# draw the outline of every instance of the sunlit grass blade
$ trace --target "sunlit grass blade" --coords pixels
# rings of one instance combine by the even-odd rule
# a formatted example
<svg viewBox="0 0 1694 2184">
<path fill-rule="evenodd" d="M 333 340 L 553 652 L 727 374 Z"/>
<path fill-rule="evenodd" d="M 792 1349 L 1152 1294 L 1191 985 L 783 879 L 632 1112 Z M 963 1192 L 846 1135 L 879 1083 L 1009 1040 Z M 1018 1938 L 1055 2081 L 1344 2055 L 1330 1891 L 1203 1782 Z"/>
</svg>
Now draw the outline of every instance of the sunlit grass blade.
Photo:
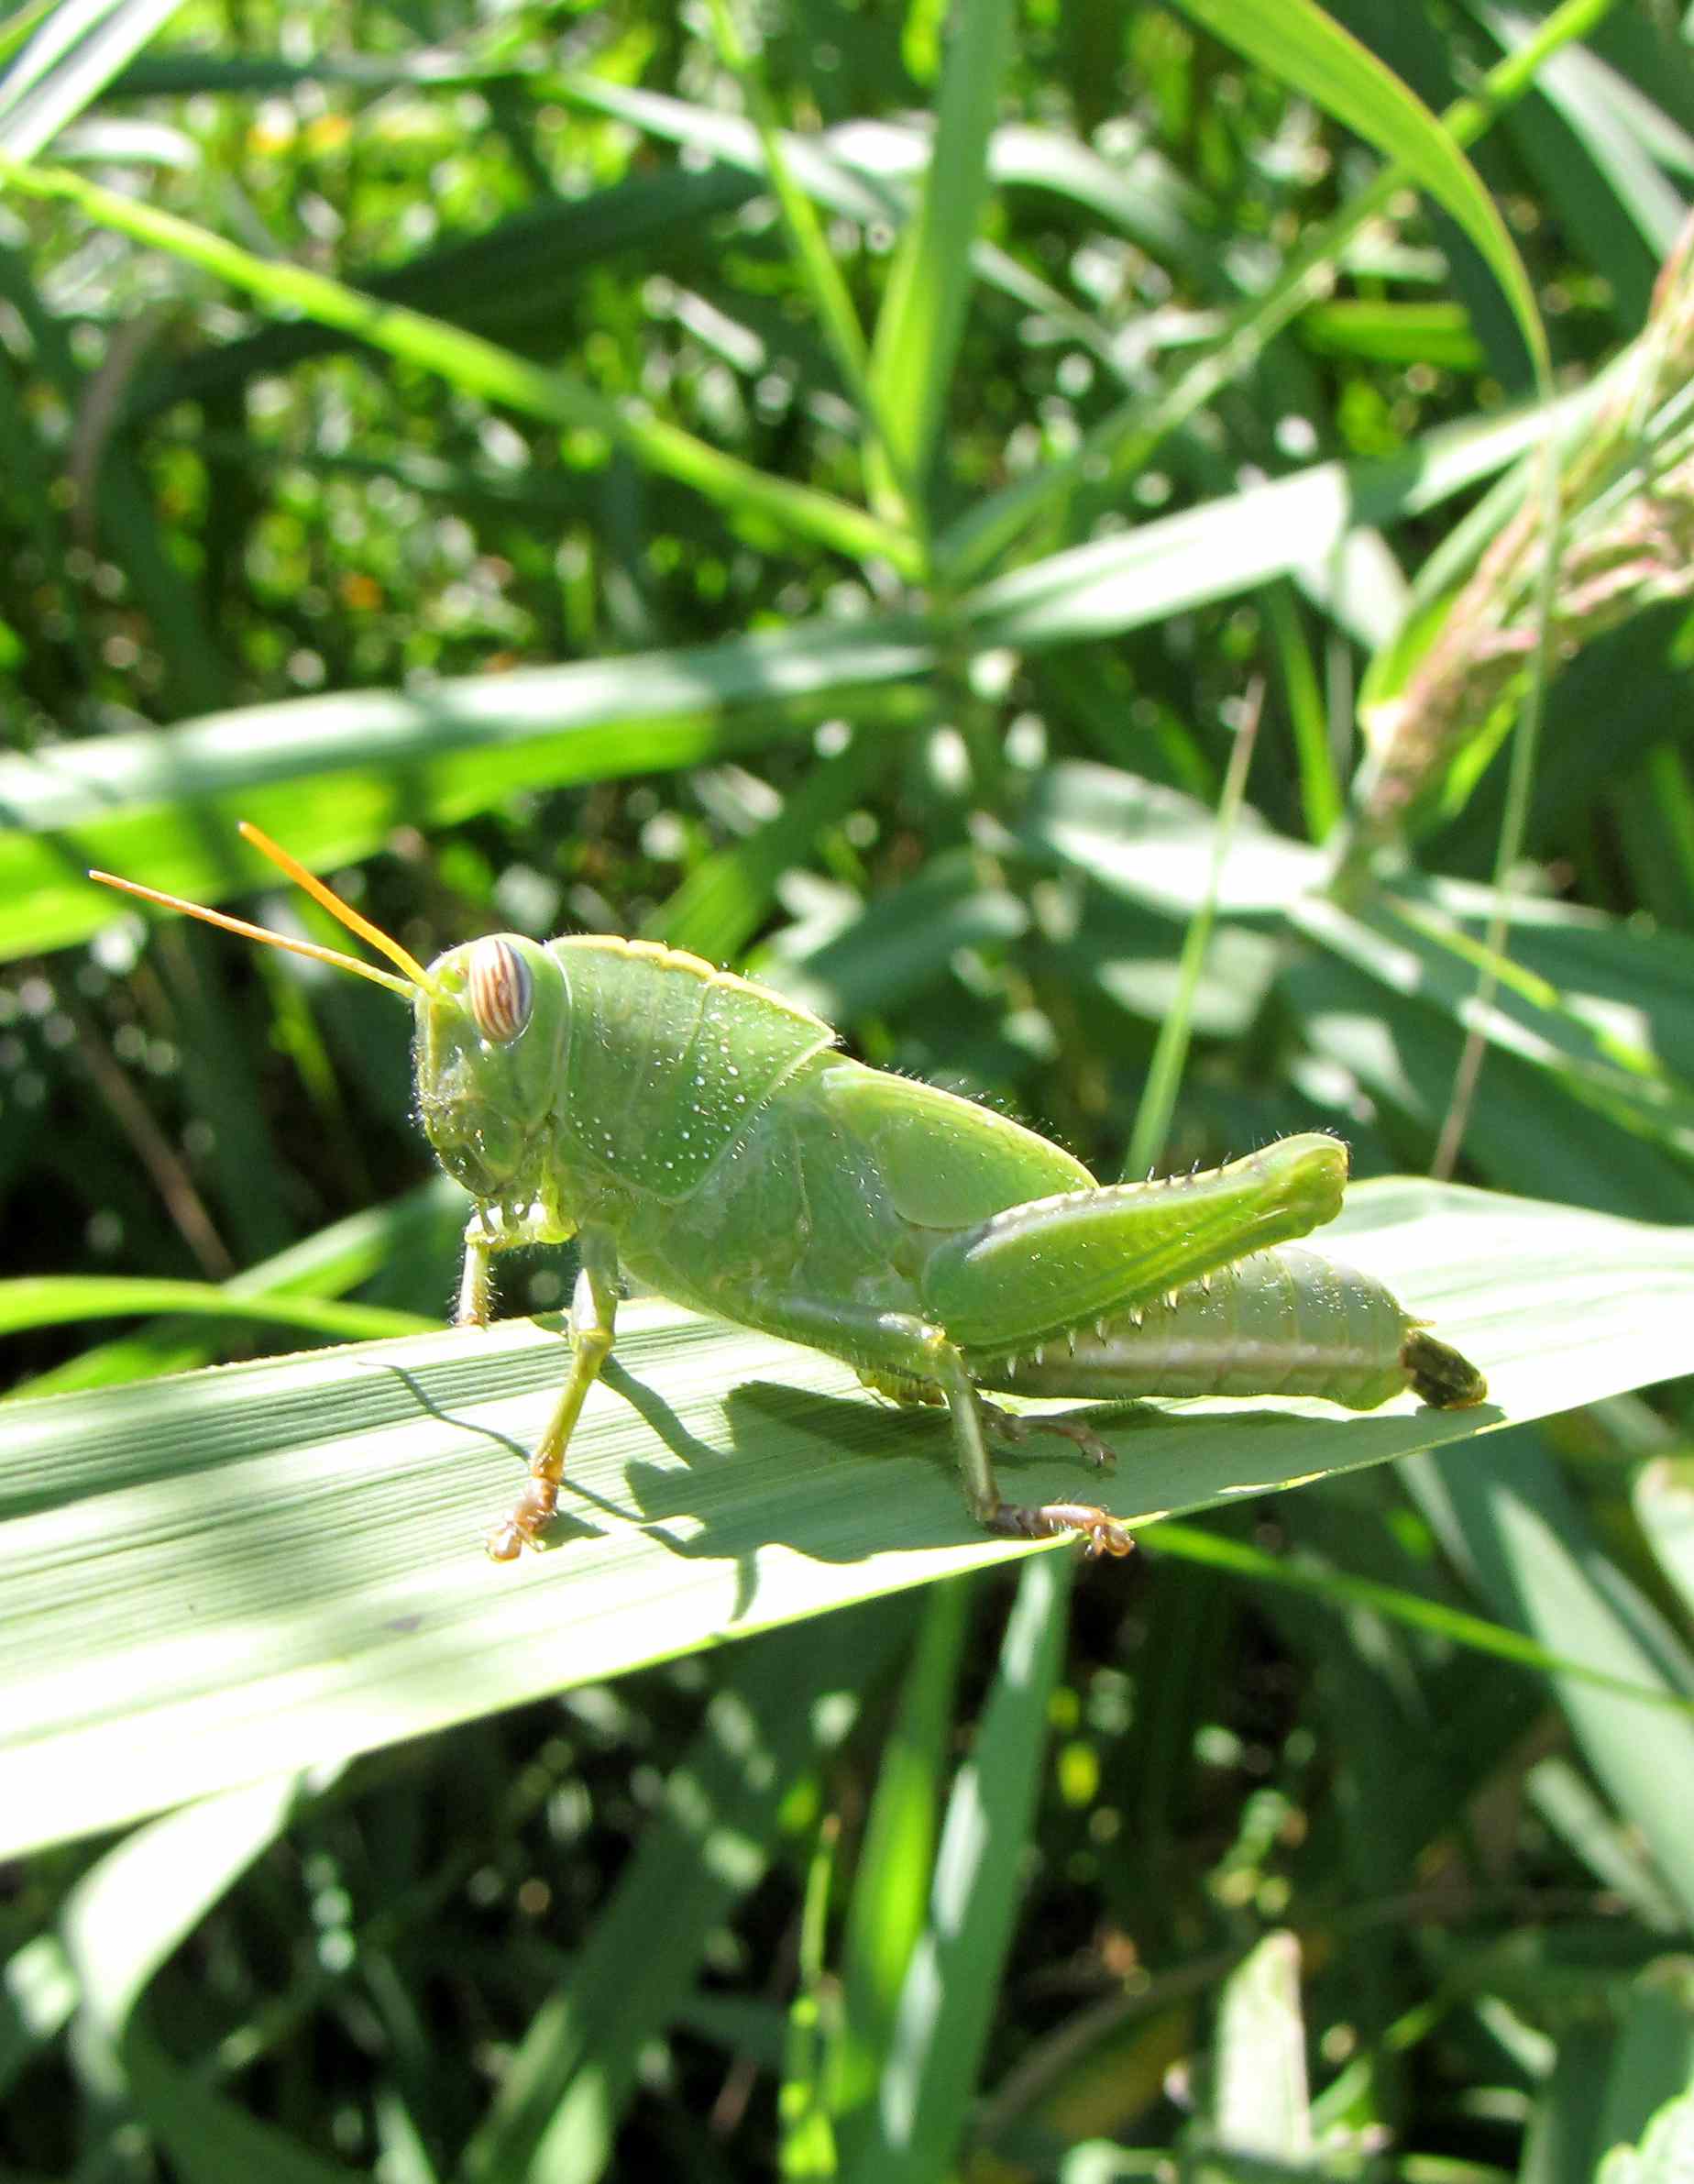
<svg viewBox="0 0 1694 2184">
<path fill-rule="evenodd" d="M 1688 1826 L 1688 1784 L 1694 1780 L 1694 1657 L 1674 1629 L 1622 1572 L 1604 1559 L 1584 1515 L 1538 1432 L 1525 1430 L 1502 1436 L 1496 1463 L 1475 1470 L 1432 1455 L 1409 1468 L 1408 1484 L 1447 1551 L 1471 1578 L 1494 1611 L 1553 1650 L 1576 1656 L 1605 1676 L 1638 1688 L 1639 1695 L 1606 1687 L 1591 1678 L 1556 1677 L 1556 1690 L 1588 1765 L 1640 1832 L 1688 1917 L 1694 1917 L 1694 1839 Z M 1680 1702 L 1679 1717 L 1665 1701 Z"/>
<path fill-rule="evenodd" d="M 1391 990 L 1416 996 L 1421 1003 L 1446 1014 L 1468 1031 L 1552 1075 L 1566 1093 L 1628 1128 L 1661 1141 L 1686 1157 L 1694 1153 L 1694 1089 L 1666 1068 L 1658 1055 L 1627 1048 L 1608 1027 L 1584 1019 L 1557 995 L 1539 996 L 1535 979 L 1495 955 L 1492 932 L 1480 946 L 1461 932 L 1443 936 L 1435 919 L 1411 904 L 1399 915 L 1392 900 L 1351 913 L 1316 896 L 1292 906 L 1291 916 L 1301 931 Z M 1495 986 L 1490 996 L 1478 996 L 1470 972 L 1476 958 Z M 1635 937 L 1620 932 L 1613 936 L 1621 952 L 1634 947 Z"/>
<path fill-rule="evenodd" d="M 0 1336 L 33 1328 L 80 1323 L 141 1315 L 186 1314 L 292 1328 L 354 1340 L 425 1331 L 433 1323 L 422 1316 L 334 1298 L 294 1296 L 240 1296 L 216 1284 L 143 1277 L 65 1275 L 39 1276 L 0 1282 Z"/>
<path fill-rule="evenodd" d="M 1632 1498 L 1634 1512 L 1664 1577 L 1690 1616 L 1694 1616 L 1694 1467 L 1686 1457 L 1663 1457 L 1643 1466 L 1637 1474 Z"/>
<path fill-rule="evenodd" d="M 1282 1560 L 1248 1543 L 1178 1523 L 1166 1522 L 1152 1539 L 1156 1550 L 1248 1580 L 1314 1594 L 1337 1607 L 1355 1606 L 1535 1673 L 1565 1677 L 1648 1707 L 1662 1706 L 1694 1719 L 1694 1698 L 1654 1682 L 1648 1676 L 1618 1674 L 1505 1626 L 1407 1590 L 1357 1577 L 1333 1568 L 1313 1569 Z"/>
<path fill-rule="evenodd" d="M 238 1878 L 285 1828 L 301 1786 L 295 1776 L 267 1779 L 198 1803 L 131 1833 L 94 1864 L 70 1892 L 60 1926 L 80 1991 L 84 2025 L 101 2043 L 108 2068 L 114 2068 L 134 2009 L 152 1975 Z"/>
<path fill-rule="evenodd" d="M 345 1757 L 566 1686 L 1030 1551 L 976 1531 L 959 1499 L 945 1420 L 878 1408 L 847 1365 L 653 1301 L 622 1312 L 617 1357 L 585 1410 L 550 1550 L 497 1571 L 480 1551 L 488 1517 L 509 1498 L 565 1370 L 559 1334 L 519 1320 L 0 1407 L 0 1611 L 32 1631 L 11 1679 L 0 1776 L 0 1850 L 87 1831 L 282 1769 Z M 1325 1246 L 1390 1285 L 1489 1373 L 1491 1401 L 1479 1410 L 1432 1412 L 1403 1400 L 1370 1417 L 1344 1417 L 1317 1402 L 1154 1404 L 1099 1415 L 1121 1463 L 1106 1498 L 1134 1523 L 1461 1439 L 1660 1379 L 1678 1368 L 1694 1288 L 1694 1246 L 1683 1233 L 1450 1188 L 1395 1183 L 1361 1186 Z M 1006 1466 L 1029 1497 L 1075 1492 L 1075 1457 L 1054 1445 Z M 1486 1438 L 1466 1460 L 1487 1469 Z"/>
<path fill-rule="evenodd" d="M 1212 2073 L 1208 2140 L 1227 2162 L 1284 2164 L 1289 2170 L 1309 2162 L 1314 2151 L 1306 2065 L 1307 2036 L 1301 2000 L 1301 1950 L 1296 1936 L 1279 1931 L 1266 1936 L 1231 1972 L 1219 1997 Z"/>
<path fill-rule="evenodd" d="M 464 1222 L 464 1197 L 443 1174 L 396 1200 L 348 1217 L 216 1285 L 192 1285 L 207 1300 L 127 1333 L 88 1346 L 73 1357 L 10 1389 L 11 1394 L 36 1396 L 79 1391 L 192 1368 L 215 1359 L 222 1348 L 217 1320 L 246 1326 L 286 1324 L 296 1301 L 308 1310 L 338 1311 L 345 1295 L 398 1264 L 417 1274 L 421 1292 L 446 1300 L 451 1293 Z M 18 1325 L 30 1324 L 37 1294 L 44 1291 L 50 1310 L 61 1283 L 88 1277 L 40 1276 L 10 1286 Z M 348 1340 L 368 1339 L 380 1331 L 373 1322 L 360 1328 L 345 1321 L 318 1329 Z M 98 1317 L 79 1298 L 68 1297 L 79 1320 Z M 267 1299 L 281 1301 L 281 1318 L 268 1309 Z M 351 1310 L 396 1309 L 353 1303 Z M 149 1280 L 156 1277 L 92 1277 L 97 1280 Z"/>
<path fill-rule="evenodd" d="M 1116 500 L 1166 438 L 1249 370 L 1272 337 L 1307 306 L 1331 295 L 1335 269 L 1351 240 L 1417 176 L 1397 162 L 1373 182 L 1351 192 L 1343 209 L 1305 240 L 1268 289 L 1238 305 L 1216 342 L 1170 387 L 1150 399 L 1137 395 L 1092 425 L 1074 451 L 970 506 L 940 538 L 937 559 L 956 586 L 981 577 L 1029 527 L 1071 500 L 1084 486 L 1108 480 Z M 1439 119 L 1456 145 L 1473 143 L 1502 111 L 1528 94 L 1547 57 L 1587 34 L 1611 9 L 1615 0 L 1567 0 L 1536 27 L 1523 46 L 1489 72 L 1475 96 L 1457 101 Z"/>
<path fill-rule="evenodd" d="M 1509 303 L 1544 392 L 1549 392 L 1550 363 L 1542 322 L 1527 271 L 1491 196 L 1453 133 L 1386 65 L 1310 0 L 1177 0 L 1183 13 L 1314 100 L 1392 159 L 1455 219 L 1484 259 Z"/>
<path fill-rule="evenodd" d="M 956 1716 L 957 1680 L 970 1623 L 974 1587 L 959 1581 L 930 1588 L 916 1649 L 904 1682 L 898 1713 L 882 1747 L 874 1795 L 868 1816 L 841 1943 L 839 2017 L 824 2062 L 828 2104 L 844 2161 L 851 2162 L 872 2132 L 870 2112 L 897 2018 L 899 1997 L 927 1914 Z"/>
<path fill-rule="evenodd" d="M 54 6 L 0 77 L 0 150 L 14 158 L 32 158 L 97 96 L 177 10 L 181 0 L 88 0 L 88 5 Z"/>
<path fill-rule="evenodd" d="M 1500 423 L 1438 429 L 1420 443 L 1412 463 L 1323 463 L 1027 562 L 968 592 L 960 612 L 974 643 L 1024 645 L 1062 645 L 1116 634 L 1280 577 L 1293 576 L 1345 624 L 1353 611 L 1344 584 L 1326 584 L 1322 573 L 1361 526 L 1391 523 L 1442 502 L 1519 456 L 1548 429 L 1547 414 L 1536 411 Z M 1373 643 L 1384 631 L 1366 625 L 1357 633 Z"/>
<path fill-rule="evenodd" d="M 617 659 L 444 680 L 424 690 L 352 691 L 205 715 L 167 730 L 148 729 L 56 745 L 50 756 L 0 755 L 0 800 L 12 822 L 0 835 L 0 959 L 83 940 L 111 918 L 112 898 L 85 880 L 88 864 L 132 874 L 177 897 L 213 904 L 252 885 L 253 864 L 235 848 L 235 825 L 251 816 L 311 866 L 342 865 L 382 846 L 399 821 L 420 826 L 462 819 L 524 789 L 670 771 L 781 743 L 809 739 L 820 722 L 851 706 L 857 735 L 879 735 L 930 717 L 934 644 L 921 623 L 894 616 L 853 624 L 802 623 L 776 634 Z"/>
</svg>

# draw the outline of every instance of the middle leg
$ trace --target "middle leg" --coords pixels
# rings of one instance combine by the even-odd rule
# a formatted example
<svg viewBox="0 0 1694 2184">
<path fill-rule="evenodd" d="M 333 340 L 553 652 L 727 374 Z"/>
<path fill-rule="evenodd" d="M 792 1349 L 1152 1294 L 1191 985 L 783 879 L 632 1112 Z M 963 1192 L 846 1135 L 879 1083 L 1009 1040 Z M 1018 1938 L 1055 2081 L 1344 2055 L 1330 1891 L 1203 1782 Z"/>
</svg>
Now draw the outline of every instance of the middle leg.
<svg viewBox="0 0 1694 2184">
<path fill-rule="evenodd" d="M 1029 1506 L 1006 1501 L 1001 1495 L 984 1433 L 984 1419 L 1006 1420 L 1006 1415 L 984 1403 L 971 1380 L 962 1353 L 942 1328 L 912 1314 L 834 1305 L 785 1296 L 764 1298 L 759 1322 L 795 1340 L 813 1342 L 826 1352 L 849 1355 L 867 1384 L 902 1402 L 943 1401 L 950 1411 L 964 1498 L 974 1518 L 991 1530 L 1018 1538 L 1045 1539 L 1077 1530 L 1085 1536 L 1091 1554 L 1128 1555 L 1134 1540 L 1125 1526 L 1098 1506 L 1071 1500 Z M 1096 1461 L 1111 1452 L 1089 1434 L 1083 1443 Z M 1059 1428 L 1074 1439 L 1086 1433 L 1063 1421 Z M 1009 1438 L 1022 1438 L 1023 1421 L 1006 1421 L 1014 1427 Z M 1031 1430 L 1050 1423 L 1032 1419 Z"/>
</svg>

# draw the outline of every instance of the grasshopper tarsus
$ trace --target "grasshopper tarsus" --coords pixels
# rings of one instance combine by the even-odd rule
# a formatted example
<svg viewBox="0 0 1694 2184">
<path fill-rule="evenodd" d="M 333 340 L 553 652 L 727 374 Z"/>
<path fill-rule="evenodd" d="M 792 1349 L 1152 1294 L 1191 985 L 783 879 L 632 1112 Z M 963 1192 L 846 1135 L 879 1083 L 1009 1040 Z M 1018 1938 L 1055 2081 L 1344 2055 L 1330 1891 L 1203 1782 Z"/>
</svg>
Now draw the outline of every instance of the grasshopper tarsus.
<svg viewBox="0 0 1694 2184">
<path fill-rule="evenodd" d="M 1020 1505 L 1002 1502 L 987 1520 L 991 1529 L 1014 1538 L 1043 1540 L 1073 1532 L 1083 1534 L 1090 1560 L 1105 1556 L 1121 1558 L 1133 1552 L 1135 1541 L 1126 1526 L 1098 1506 L 1074 1502 L 1058 1502 L 1040 1505 Z"/>
<path fill-rule="evenodd" d="M 1056 1435 L 1071 1440 L 1095 1469 L 1106 1470 L 1116 1467 L 1116 1451 L 1085 1424 L 1072 1418 L 1044 1416 L 1026 1416 L 1010 1413 L 1000 1406 L 979 1399 L 980 1413 L 998 1439 L 1018 1444 L 1037 1433 Z"/>
<path fill-rule="evenodd" d="M 557 1514 L 558 1482 L 533 1474 L 509 1516 L 490 1534 L 486 1545 L 489 1557 L 500 1562 L 518 1560 L 524 1546 L 538 1547 L 540 1534 Z"/>
</svg>

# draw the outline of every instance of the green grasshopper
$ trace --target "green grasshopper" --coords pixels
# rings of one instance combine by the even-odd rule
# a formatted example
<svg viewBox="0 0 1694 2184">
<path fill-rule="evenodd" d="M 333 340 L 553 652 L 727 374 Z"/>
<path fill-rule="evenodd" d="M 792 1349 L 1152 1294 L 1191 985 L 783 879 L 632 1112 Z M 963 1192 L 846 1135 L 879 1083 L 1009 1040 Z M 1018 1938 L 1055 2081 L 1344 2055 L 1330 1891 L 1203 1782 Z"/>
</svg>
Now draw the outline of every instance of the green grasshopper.
<svg viewBox="0 0 1694 2184">
<path fill-rule="evenodd" d="M 1092 1554 L 1129 1552 L 1124 1524 L 1087 1501 L 1013 1504 L 1001 1498 L 987 1440 L 1058 1431 L 1104 1464 L 1112 1451 L 1072 1420 L 1013 1417 L 984 1401 L 981 1391 L 1067 1396 L 1290 1393 L 1368 1410 L 1408 1388 L 1439 1408 L 1480 1403 L 1487 1385 L 1469 1362 L 1425 1332 L 1374 1279 L 1286 1244 L 1338 1213 L 1348 1164 L 1344 1145 L 1322 1133 L 1292 1136 L 1215 1171 L 1159 1182 L 1103 1186 L 1070 1153 L 996 1111 L 844 1057 L 828 1024 L 775 992 L 658 943 L 611 937 L 490 936 L 449 949 L 426 969 L 253 826 L 240 833 L 402 975 L 96 871 L 94 880 L 380 983 L 413 1002 L 418 1109 L 438 1161 L 473 1199 L 456 1321 L 484 1326 L 492 1313 L 491 1257 L 512 1247 L 579 1241 L 580 1264 L 569 1315 L 571 1366 L 519 1500 L 487 1542 L 495 1560 L 513 1560 L 556 1516 L 568 1443 L 588 1390 L 612 1351 L 620 1269 L 676 1302 L 845 1359 L 867 1386 L 902 1404 L 947 1405 L 970 1514 L 992 1531 L 1031 1539 L 1081 1532 Z"/>
</svg>

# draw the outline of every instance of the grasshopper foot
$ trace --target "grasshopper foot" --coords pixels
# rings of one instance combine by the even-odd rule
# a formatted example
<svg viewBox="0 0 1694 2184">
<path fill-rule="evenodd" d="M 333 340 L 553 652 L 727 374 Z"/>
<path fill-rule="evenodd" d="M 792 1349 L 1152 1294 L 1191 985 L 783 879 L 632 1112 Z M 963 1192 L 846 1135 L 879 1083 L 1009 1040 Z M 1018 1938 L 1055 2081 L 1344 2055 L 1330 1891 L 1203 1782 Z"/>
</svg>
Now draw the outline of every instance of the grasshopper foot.
<svg viewBox="0 0 1694 2184">
<path fill-rule="evenodd" d="M 991 1529 L 1015 1538 L 1050 1539 L 1072 1530 L 1085 1535 L 1090 1560 L 1104 1555 L 1121 1558 L 1132 1552 L 1135 1541 L 1126 1527 L 1101 1508 L 1082 1503 L 1061 1502 L 1032 1506 L 1001 1502 L 987 1521 Z"/>
<path fill-rule="evenodd" d="M 538 1546 L 540 1534 L 557 1512 L 558 1483 L 549 1479 L 532 1476 L 511 1513 L 490 1535 L 486 1546 L 490 1558 L 500 1562 L 517 1560 L 524 1546 Z"/>
<path fill-rule="evenodd" d="M 979 1399 L 982 1415 L 998 1438 L 1018 1443 L 1040 1432 L 1059 1435 L 1072 1441 L 1093 1465 L 1102 1470 L 1115 1467 L 1116 1452 L 1086 1425 L 1072 1419 L 1040 1416 L 1018 1416 Z"/>
</svg>

